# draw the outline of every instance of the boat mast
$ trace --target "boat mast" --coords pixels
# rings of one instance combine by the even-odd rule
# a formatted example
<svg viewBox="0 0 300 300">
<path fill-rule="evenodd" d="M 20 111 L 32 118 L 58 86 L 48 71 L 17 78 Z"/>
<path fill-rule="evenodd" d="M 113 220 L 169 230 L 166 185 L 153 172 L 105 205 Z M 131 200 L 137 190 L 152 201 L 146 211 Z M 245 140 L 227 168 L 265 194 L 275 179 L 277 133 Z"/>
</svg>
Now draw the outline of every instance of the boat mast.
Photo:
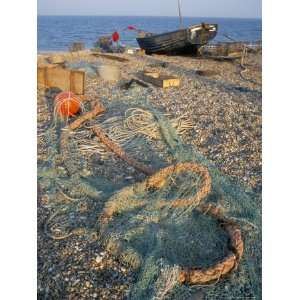
<svg viewBox="0 0 300 300">
<path fill-rule="evenodd" d="M 180 26 L 179 24 L 180 28 L 183 28 L 183 24 L 181 10 L 181 0 L 178 0 L 178 9 L 180 21 Z"/>
</svg>

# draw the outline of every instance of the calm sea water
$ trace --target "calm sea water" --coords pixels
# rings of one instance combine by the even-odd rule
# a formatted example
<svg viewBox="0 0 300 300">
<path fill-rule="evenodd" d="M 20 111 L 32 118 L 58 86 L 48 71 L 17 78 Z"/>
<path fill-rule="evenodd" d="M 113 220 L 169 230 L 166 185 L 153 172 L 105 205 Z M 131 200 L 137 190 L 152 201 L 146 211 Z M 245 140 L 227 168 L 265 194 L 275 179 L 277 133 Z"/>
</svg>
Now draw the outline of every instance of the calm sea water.
<svg viewBox="0 0 300 300">
<path fill-rule="evenodd" d="M 87 48 L 91 48 L 99 36 L 104 35 L 108 35 L 117 30 L 121 36 L 121 43 L 126 45 L 137 46 L 135 38 L 136 36 L 134 32 L 124 30 L 127 26 L 132 25 L 139 29 L 155 33 L 159 33 L 167 31 L 172 31 L 178 29 L 179 22 L 177 17 L 120 17 L 98 16 L 38 16 L 38 51 L 60 51 L 67 50 L 69 45 L 73 42 L 78 41 L 83 42 Z M 234 39 L 241 41 L 254 41 L 261 40 L 261 20 L 257 19 L 199 18 L 184 18 L 184 25 L 189 26 L 203 22 L 220 24 L 218 34 L 214 41 L 229 41 L 224 35 L 228 35 Z"/>
</svg>

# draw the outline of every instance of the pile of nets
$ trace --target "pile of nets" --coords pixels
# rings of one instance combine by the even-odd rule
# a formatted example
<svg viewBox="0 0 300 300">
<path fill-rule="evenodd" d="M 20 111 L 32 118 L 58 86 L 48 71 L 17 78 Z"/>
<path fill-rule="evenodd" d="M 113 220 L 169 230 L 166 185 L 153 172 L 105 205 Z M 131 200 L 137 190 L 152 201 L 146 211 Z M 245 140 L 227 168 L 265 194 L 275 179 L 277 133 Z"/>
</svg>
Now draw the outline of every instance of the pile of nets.
<svg viewBox="0 0 300 300">
<path fill-rule="evenodd" d="M 130 267 L 136 273 L 136 279 L 129 292 L 128 299 L 169 299 L 180 300 L 189 299 L 197 291 L 201 291 L 204 299 L 261 299 L 261 229 L 260 197 L 223 174 L 191 146 L 183 143 L 181 137 L 186 130 L 193 130 L 187 116 L 177 118 L 166 115 L 152 106 L 147 100 L 146 92 L 135 93 L 135 98 L 106 100 L 100 99 L 107 110 L 71 130 L 64 122 L 56 122 L 45 129 L 43 136 L 48 151 L 46 160 L 39 163 L 38 177 L 40 189 L 47 192 L 47 205 L 52 212 L 45 226 L 45 232 L 54 239 L 58 240 L 68 238 L 73 235 L 94 235 L 109 252 Z M 103 142 L 106 138 L 119 147 L 131 160 L 125 161 Z M 129 163 L 135 160 L 149 171 L 144 172 Z M 92 111 L 94 107 L 87 102 L 85 111 Z M 105 137 L 99 138 L 97 127 Z"/>
</svg>

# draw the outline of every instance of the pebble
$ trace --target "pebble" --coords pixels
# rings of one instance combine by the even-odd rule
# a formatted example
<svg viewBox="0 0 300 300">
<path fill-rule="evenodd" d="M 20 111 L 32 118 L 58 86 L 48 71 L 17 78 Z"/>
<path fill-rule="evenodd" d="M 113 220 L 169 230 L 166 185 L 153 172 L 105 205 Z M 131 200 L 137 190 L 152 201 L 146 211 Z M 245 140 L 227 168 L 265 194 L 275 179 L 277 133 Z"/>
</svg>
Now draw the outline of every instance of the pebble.
<svg viewBox="0 0 300 300">
<path fill-rule="evenodd" d="M 95 258 L 96 263 L 101 263 L 102 261 L 102 257 L 98 255 L 97 254 L 96 260 Z"/>
</svg>

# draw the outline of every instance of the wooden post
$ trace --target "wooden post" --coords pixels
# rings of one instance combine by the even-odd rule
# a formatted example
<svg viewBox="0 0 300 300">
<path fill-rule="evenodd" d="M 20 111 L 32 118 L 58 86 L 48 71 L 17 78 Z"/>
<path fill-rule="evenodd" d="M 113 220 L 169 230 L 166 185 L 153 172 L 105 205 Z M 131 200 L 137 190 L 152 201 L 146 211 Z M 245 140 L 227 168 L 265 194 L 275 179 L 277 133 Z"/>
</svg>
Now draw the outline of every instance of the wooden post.
<svg viewBox="0 0 300 300">
<path fill-rule="evenodd" d="M 180 26 L 179 26 L 181 30 L 183 27 L 183 23 L 181 11 L 181 0 L 178 0 L 178 9 L 180 21 Z"/>
</svg>

